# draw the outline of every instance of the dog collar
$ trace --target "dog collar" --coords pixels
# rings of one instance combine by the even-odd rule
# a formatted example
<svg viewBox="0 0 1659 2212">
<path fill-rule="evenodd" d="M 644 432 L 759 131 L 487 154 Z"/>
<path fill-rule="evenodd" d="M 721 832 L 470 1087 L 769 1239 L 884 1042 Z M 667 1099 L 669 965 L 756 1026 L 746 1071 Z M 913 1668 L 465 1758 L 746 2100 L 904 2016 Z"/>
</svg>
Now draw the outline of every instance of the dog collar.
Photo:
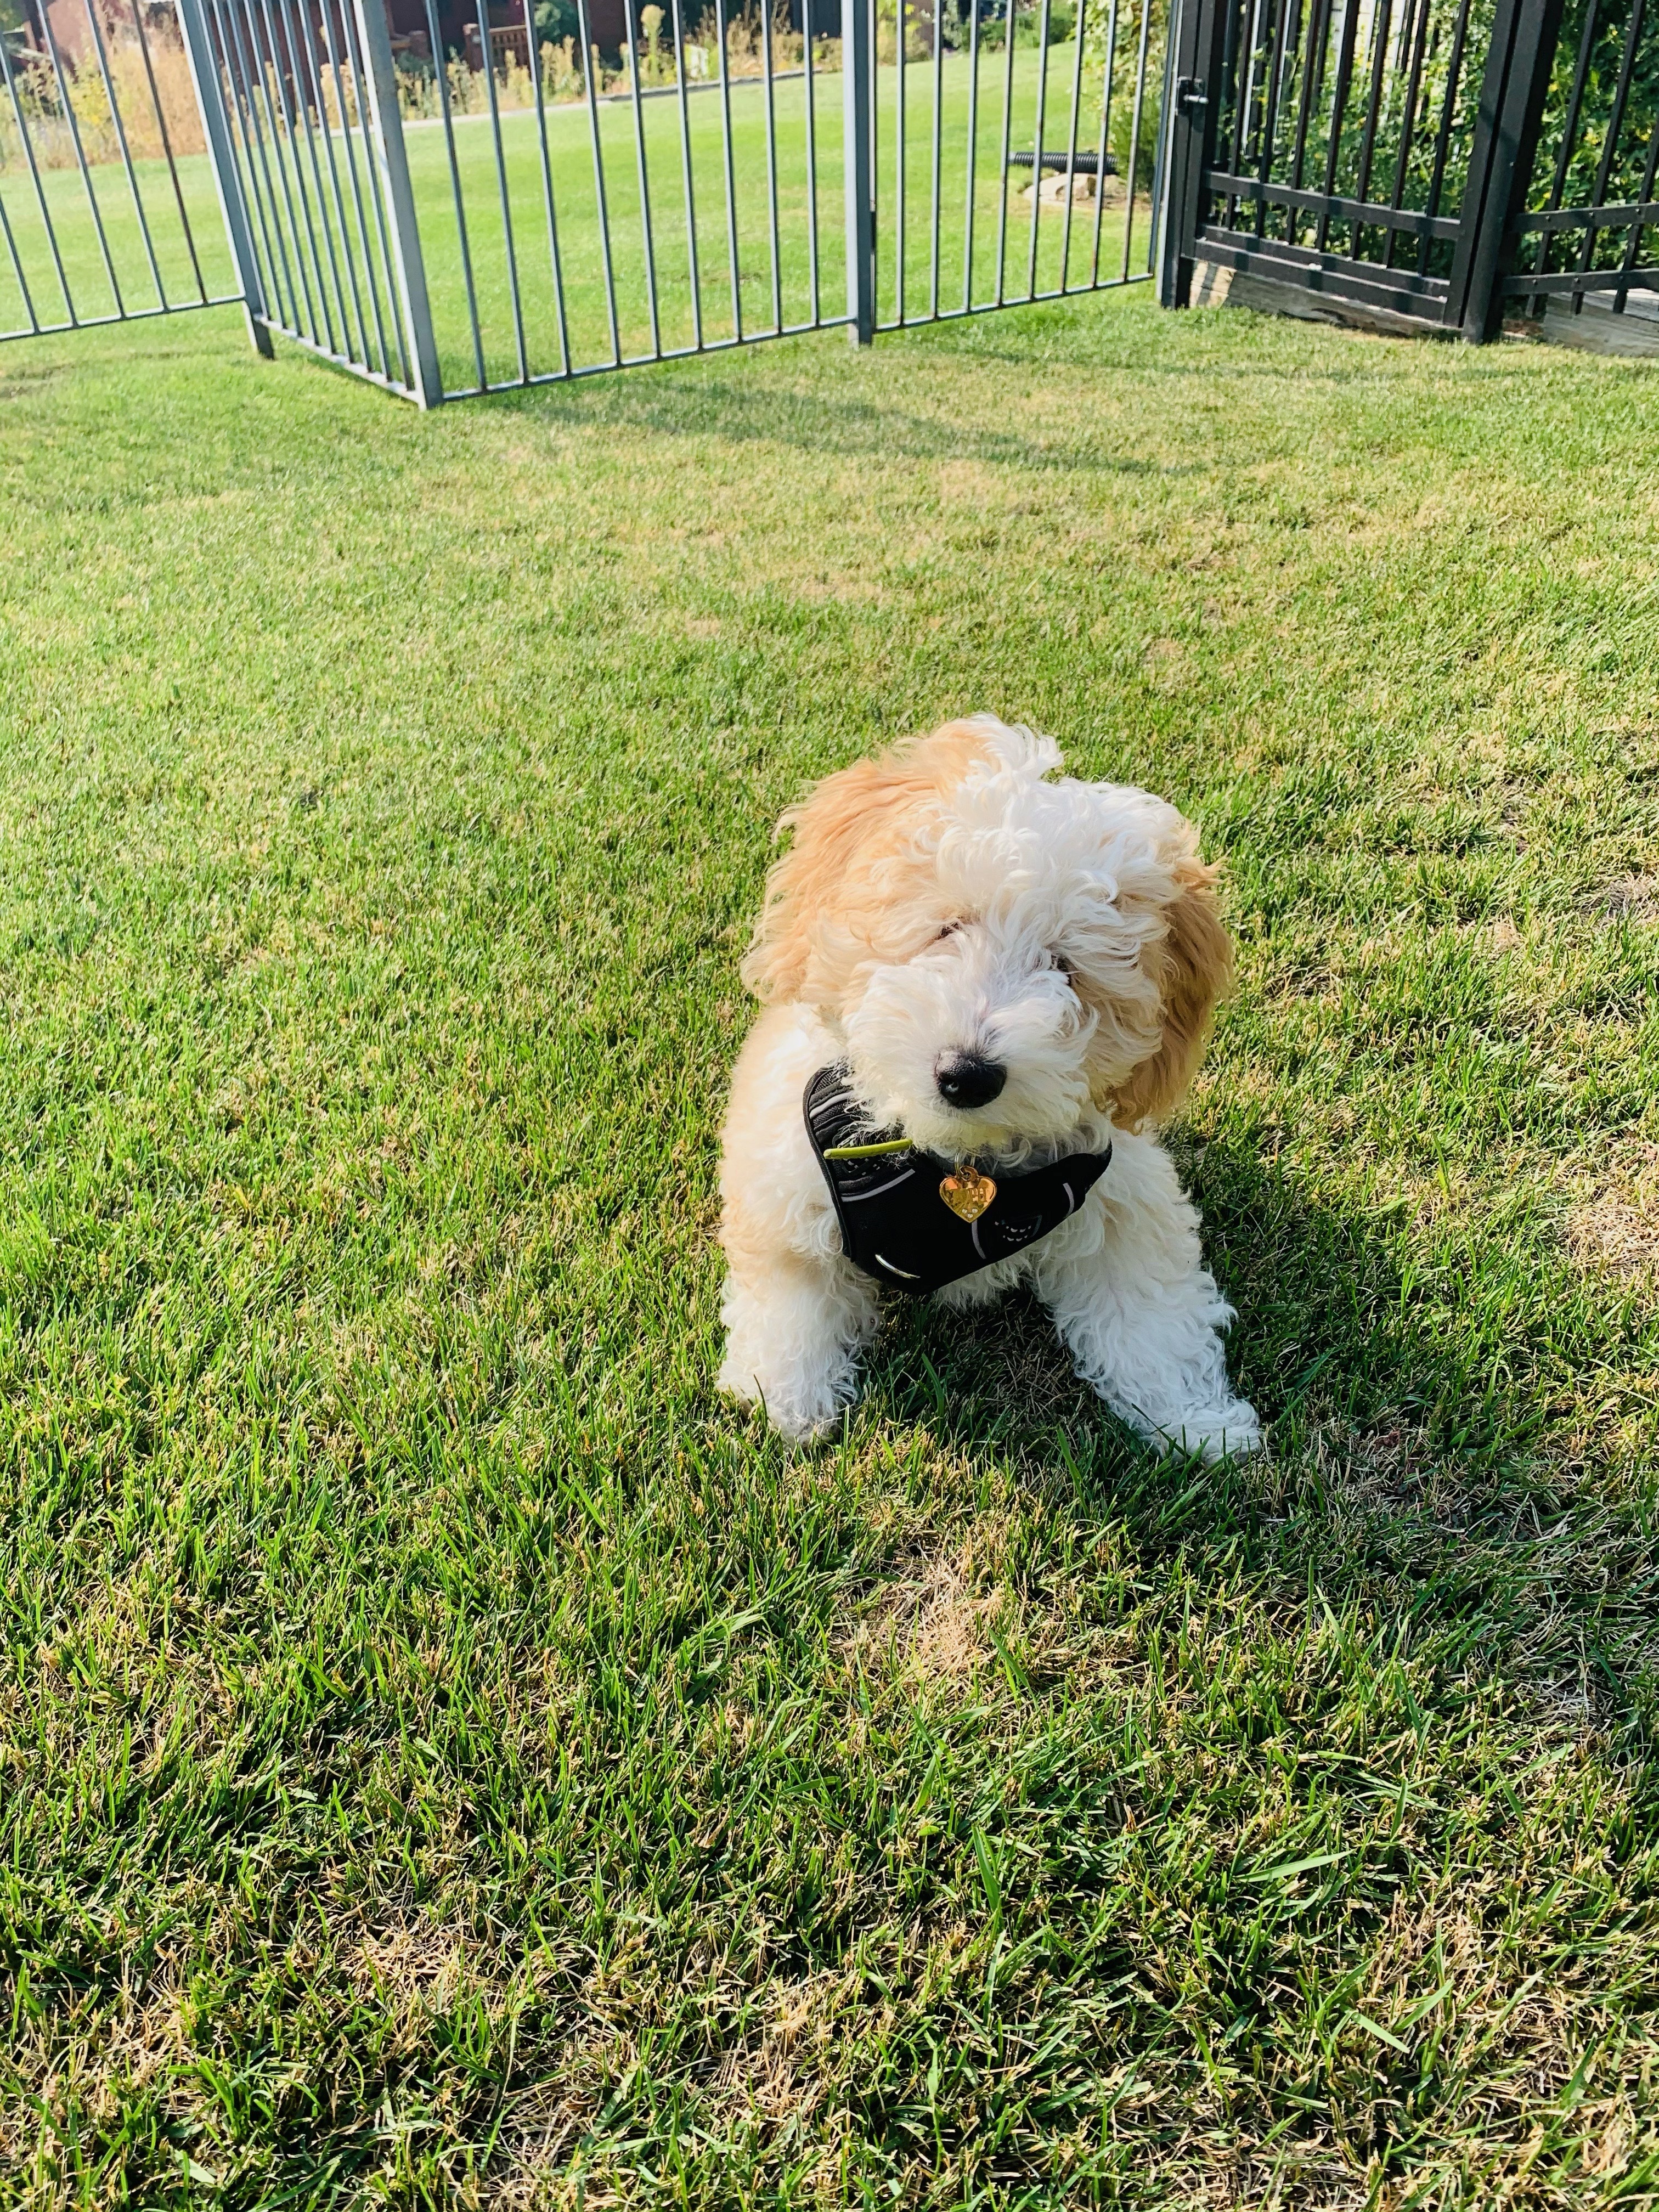
<svg viewBox="0 0 1659 2212">
<path fill-rule="evenodd" d="M 1024 1173 L 999 1176 L 994 1181 L 913 1146 L 895 1132 L 869 1135 L 844 1062 L 817 1070 L 807 1084 L 803 1102 L 806 1131 L 835 1206 L 846 1257 L 876 1279 L 913 1295 L 925 1295 L 1030 1247 L 1075 1212 L 1109 1165 L 1112 1152 L 1076 1153 Z"/>
</svg>

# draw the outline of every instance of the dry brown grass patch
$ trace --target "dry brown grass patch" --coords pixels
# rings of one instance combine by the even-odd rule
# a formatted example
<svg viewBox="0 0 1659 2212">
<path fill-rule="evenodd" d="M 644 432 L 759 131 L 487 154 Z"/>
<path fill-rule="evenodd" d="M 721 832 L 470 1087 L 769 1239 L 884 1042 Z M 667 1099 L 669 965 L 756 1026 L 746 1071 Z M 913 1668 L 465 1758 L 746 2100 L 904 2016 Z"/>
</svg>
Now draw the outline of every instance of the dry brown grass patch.
<svg viewBox="0 0 1659 2212">
<path fill-rule="evenodd" d="M 1581 1194 L 1565 1215 L 1565 1241 L 1570 1253 L 1582 1267 L 1629 1279 L 1652 1278 L 1659 1266 L 1659 1146 L 1650 1145 L 1623 1151 L 1603 1166 L 1595 1186 Z"/>
</svg>

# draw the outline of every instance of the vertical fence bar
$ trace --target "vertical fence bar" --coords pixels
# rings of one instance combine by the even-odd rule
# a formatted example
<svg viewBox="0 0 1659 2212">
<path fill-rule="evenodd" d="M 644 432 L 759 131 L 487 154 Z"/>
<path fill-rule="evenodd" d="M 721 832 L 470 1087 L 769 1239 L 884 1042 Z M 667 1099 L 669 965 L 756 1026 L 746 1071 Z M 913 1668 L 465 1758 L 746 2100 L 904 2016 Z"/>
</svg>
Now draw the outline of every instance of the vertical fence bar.
<svg viewBox="0 0 1659 2212">
<path fill-rule="evenodd" d="M 624 0 L 625 25 L 629 47 L 629 72 L 635 144 L 637 176 L 652 353 L 660 356 L 661 343 L 646 149 L 639 73 L 640 57 L 633 0 Z"/>
<path fill-rule="evenodd" d="M 1327 199 L 1335 194 L 1341 149 L 1344 123 L 1349 94 L 1358 28 L 1359 0 L 1342 0 L 1343 15 L 1322 190 Z M 1322 252 L 1327 249 L 1331 217 L 1328 210 L 1321 212 L 1316 231 L 1316 248 Z"/>
<path fill-rule="evenodd" d="M 1575 144 L 1600 15 L 1600 0 L 1586 0 L 1584 20 L 1568 105 L 1547 208 L 1552 211 L 1560 207 Z M 1546 268 L 1551 238 L 1547 230 L 1540 233 L 1534 274 L 1542 275 Z M 1528 301 L 1528 311 L 1536 316 L 1543 312 L 1543 300 L 1534 294 Z"/>
<path fill-rule="evenodd" d="M 353 0 L 359 40 L 367 59 L 367 85 L 373 139 L 392 236 L 392 262 L 406 334 L 412 396 L 423 410 L 443 398 L 419 235 L 404 142 L 386 15 L 382 0 Z"/>
<path fill-rule="evenodd" d="M 282 226 L 280 209 L 265 147 L 265 133 L 260 119 L 253 76 L 239 10 L 242 0 L 225 0 L 220 18 L 221 39 L 245 147 L 251 142 L 258 154 L 258 177 L 263 177 L 264 190 L 257 203 L 278 312 L 296 336 L 301 329 L 299 301 Z M 249 154 L 249 173 L 258 192 L 252 154 Z M 241 82 L 240 95 L 235 85 L 235 70 L 240 68 Z M 211 0 L 218 15 L 221 0 Z"/>
<path fill-rule="evenodd" d="M 869 191 L 872 210 L 871 247 L 872 288 L 872 313 L 874 318 L 878 295 L 881 264 L 879 226 L 878 217 L 881 143 L 878 75 L 879 59 L 879 31 L 877 0 L 867 0 L 869 20 L 869 58 L 866 72 L 868 95 Z"/>
<path fill-rule="evenodd" d="M 1392 21 L 1392 0 L 1379 0 L 1373 24 L 1374 51 L 1371 83 L 1362 137 L 1355 196 L 1361 203 L 1368 201 L 1378 126 L 1388 81 L 1388 38 Z M 1351 227 L 1350 252 L 1358 258 L 1362 241 L 1362 226 L 1357 222 Z"/>
<path fill-rule="evenodd" d="M 1065 173 L 1066 194 L 1061 239 L 1060 292 L 1063 297 L 1069 288 L 1069 255 L 1073 225 L 1084 46 L 1087 0 L 1079 0 L 1073 27 L 1076 45 L 1068 133 L 1067 163 Z M 1097 176 L 1097 194 L 1103 179 Z"/>
<path fill-rule="evenodd" d="M 1117 42 L 1119 0 L 1109 0 L 1101 118 L 1097 157 L 1097 191 L 1092 233 L 1090 285 L 1098 285 L 1110 118 Z M 1166 27 L 1166 54 L 1173 60 L 1176 40 L 1176 22 L 1172 19 Z M 1164 118 L 1166 132 L 1174 127 L 1174 115 L 1167 112 Z M 1181 0 L 1172 0 L 1172 17 Z M 1190 8 L 1195 0 L 1187 0 Z"/>
<path fill-rule="evenodd" d="M 537 42 L 532 0 L 524 0 L 523 13 L 535 92 L 535 112 L 559 345 L 559 374 L 568 375 L 571 367 L 567 313 L 548 138 L 541 58 Z M 678 27 L 679 0 L 674 0 L 677 63 L 678 55 Z"/>
<path fill-rule="evenodd" d="M 1401 208 L 1409 169 L 1410 157 L 1419 122 L 1419 106 L 1425 58 L 1431 0 L 1419 0 L 1409 47 L 1411 63 L 1390 204 L 1396 211 Z M 1384 267 L 1392 267 L 1401 234 L 1390 230 L 1385 244 Z"/>
<path fill-rule="evenodd" d="M 1014 45 L 1014 0 L 1006 0 L 1005 16 L 1005 73 L 1001 144 L 995 293 L 994 305 L 1004 305 L 1008 216 L 1008 177 L 1012 144 L 1012 115 Z"/>
<path fill-rule="evenodd" d="M 520 384 L 527 384 L 529 377 L 508 185 L 501 135 L 499 102 L 494 69 L 494 46 L 487 0 L 482 0 L 478 26 L 501 217 L 506 270 Z"/>
<path fill-rule="evenodd" d="M 175 207 L 196 282 L 198 304 L 206 305 L 209 301 L 192 231 L 184 203 L 171 137 L 163 112 L 143 19 L 143 0 L 133 0 L 133 16 L 149 91 L 168 171 Z"/>
<path fill-rule="evenodd" d="M 973 261 L 975 227 L 979 74 L 979 0 L 969 0 L 970 22 L 967 166 L 964 221 L 964 263 L 962 312 L 971 312 Z"/>
<path fill-rule="evenodd" d="M 1613 313 L 1625 313 L 1630 289 L 1628 280 L 1636 265 L 1641 241 L 1647 226 L 1639 219 L 1633 221 L 1620 267 L 1620 281 L 1614 293 Z M 1638 198 L 1640 205 L 1651 203 L 1659 177 L 1659 119 L 1655 122 Z"/>
<path fill-rule="evenodd" d="M 85 9 L 122 163 L 155 292 L 158 307 L 166 310 L 167 297 L 111 73 L 102 28 L 91 0 L 85 0 Z"/>
<path fill-rule="evenodd" d="M 235 280 L 240 288 L 249 338 L 255 349 L 270 359 L 273 343 L 265 320 L 267 310 L 223 100 L 222 82 L 200 0 L 176 0 L 177 13 Z"/>
<path fill-rule="evenodd" d="M 1324 52 L 1328 40 L 1330 0 L 1315 0 L 1309 16 L 1307 49 L 1300 91 L 1291 179 L 1291 187 L 1300 190 L 1304 173 L 1309 129 L 1318 85 L 1322 77 Z M 1299 234 L 1292 229 L 1292 238 Z"/>
<path fill-rule="evenodd" d="M 605 289 L 607 319 L 613 367 L 622 365 L 614 277 L 610 244 L 607 203 L 597 106 L 599 70 L 598 49 L 592 42 L 586 0 L 577 0 L 578 19 L 583 53 L 583 74 L 595 184 L 601 264 Z"/>
<path fill-rule="evenodd" d="M 1043 138 L 1046 126 L 1046 99 L 1048 69 L 1048 34 L 1050 18 L 1050 0 L 1041 0 L 1037 65 L 1038 81 L 1033 146 L 1032 215 L 1028 252 L 1027 300 L 1036 298 L 1036 264 L 1042 202 Z"/>
<path fill-rule="evenodd" d="M 1613 100 L 1606 125 L 1603 144 L 1590 203 L 1592 210 L 1606 206 L 1612 173 L 1626 107 L 1633 70 L 1645 18 L 1645 0 L 1633 0 Z M 1592 216 L 1585 224 L 1579 269 L 1581 276 L 1590 270 L 1599 226 Z M 1582 295 L 1573 295 L 1572 311 L 1575 314 L 1582 311 Z"/>
<path fill-rule="evenodd" d="M 1522 209 L 1535 152 L 1564 0 L 1499 0 L 1482 86 L 1444 317 L 1448 327 L 1458 330 L 1469 343 L 1484 343 L 1501 328 L 1504 253 L 1513 219 Z"/>
<path fill-rule="evenodd" d="M 294 94 L 289 106 L 297 107 L 313 180 L 316 222 L 307 214 L 313 258 L 318 258 L 316 232 L 319 223 L 341 327 L 341 356 L 351 359 L 350 322 L 327 206 L 311 118 L 310 76 L 303 63 L 301 49 L 295 35 L 294 19 L 295 0 L 276 0 L 276 18 L 281 27 L 283 46 L 289 59 Z M 300 161 L 297 138 L 292 140 L 302 201 L 305 198 L 305 170 Z M 319 265 L 319 284 L 327 320 L 327 293 Z M 310 0 L 297 0 L 301 10 Z"/>
<path fill-rule="evenodd" d="M 1278 46 L 1278 67 L 1274 80 L 1269 130 L 1263 154 L 1262 180 L 1271 176 L 1277 164 L 1285 99 L 1298 63 L 1302 31 L 1302 0 L 1287 0 L 1280 23 Z M 1264 234 L 1269 211 L 1264 204 L 1258 210 L 1258 235 Z M 1425 14 L 1431 0 L 1420 0 Z"/>
<path fill-rule="evenodd" d="M 816 328 L 822 319 L 819 253 L 815 103 L 815 79 L 811 0 L 803 0 L 804 116 L 807 196 L 809 289 L 811 305 L 811 321 Z"/>
<path fill-rule="evenodd" d="M 675 53 L 677 100 L 679 125 L 683 190 L 685 209 L 689 276 L 694 345 L 701 351 L 703 343 L 700 268 L 698 258 L 686 75 L 684 33 L 682 15 L 682 0 L 672 0 L 672 21 Z"/>
<path fill-rule="evenodd" d="M 39 213 L 47 239 L 69 326 L 77 327 L 78 319 L 42 185 L 33 142 L 28 132 L 5 40 L 0 35 L 0 71 L 3 76 L 34 191 Z"/>
<path fill-rule="evenodd" d="M 729 270 L 734 341 L 741 342 L 743 336 L 739 258 L 730 97 L 730 45 L 725 0 L 716 0 L 716 21 L 720 48 L 720 86 Z"/>
<path fill-rule="evenodd" d="M 1220 127 L 1226 33 L 1225 0 L 1177 0 L 1169 35 L 1174 51 L 1163 256 L 1159 273 L 1159 300 L 1167 307 L 1188 307 L 1196 260 L 1196 234 L 1206 204 L 1206 176 Z M 1133 208 L 1126 205 L 1126 243 Z"/>
<path fill-rule="evenodd" d="M 368 327 L 354 262 L 332 134 L 328 123 L 324 70 L 311 19 L 310 0 L 295 0 L 303 29 L 309 79 L 315 89 L 318 123 L 325 154 L 339 240 L 339 255 L 343 257 L 357 327 L 359 352 L 363 367 L 371 366 Z M 329 235 L 331 257 L 336 269 L 337 289 L 339 282 L 337 260 L 325 213 L 325 235 Z M 342 319 L 350 334 L 343 297 L 341 304 Z M 322 0 L 325 11 L 329 0 Z"/>
<path fill-rule="evenodd" d="M 260 57 L 260 79 L 270 139 L 288 218 L 312 342 L 321 344 L 317 313 L 312 299 L 311 283 L 289 172 L 293 165 L 303 205 L 303 181 L 298 178 L 291 123 L 285 128 L 287 94 L 276 52 L 270 9 L 265 0 L 258 0 L 267 40 L 263 53 L 259 46 L 259 30 L 251 3 L 247 9 L 255 54 Z M 271 77 L 275 76 L 283 112 L 280 118 L 271 92 Z M 317 271 L 319 295 L 323 290 L 319 266 Z"/>
<path fill-rule="evenodd" d="M 362 144 L 361 164 L 351 132 L 347 131 L 347 150 L 352 170 L 354 198 L 361 214 L 365 179 L 372 224 L 364 253 L 380 343 L 387 380 L 407 388 L 412 382 L 404 326 L 398 310 L 392 246 L 366 89 L 368 73 L 349 0 L 337 0 L 341 40 Z M 374 246 L 379 246 L 378 266 L 374 258 Z"/>
<path fill-rule="evenodd" d="M 895 325 L 902 328 L 905 319 L 906 247 L 907 88 L 906 15 L 908 0 L 896 0 L 896 88 L 894 167 L 895 187 L 894 261 L 896 289 Z"/>
<path fill-rule="evenodd" d="M 109 286 L 118 316 L 125 316 L 125 311 L 76 118 L 70 94 L 58 47 L 51 24 L 48 0 L 36 0 L 40 18 L 57 83 L 62 112 L 68 125 L 76 161 L 86 194 Z"/>
<path fill-rule="evenodd" d="M 246 104 L 238 87 L 235 58 L 228 26 L 218 0 L 206 0 L 200 15 L 206 38 L 207 66 L 212 72 L 221 96 L 221 111 L 227 121 L 227 141 L 231 149 L 231 173 L 243 188 L 242 206 L 248 217 L 248 234 L 265 301 L 268 326 L 293 327 L 294 320 L 285 307 L 283 294 L 283 272 L 276 259 Z"/>
<path fill-rule="evenodd" d="M 304 204 L 303 179 L 299 176 L 296 150 L 283 73 L 277 56 L 272 18 L 266 0 L 259 0 L 266 40 L 260 61 L 260 81 L 274 152 L 309 323 L 309 337 L 313 343 L 322 343 L 295 198 L 295 185 L 299 187 L 301 206 Z M 248 10 L 256 53 L 260 53 L 258 29 L 251 4 Z M 317 269 L 318 289 L 327 322 L 325 294 L 319 265 Z M 271 94 L 274 76 L 283 110 L 280 116 Z M 315 238 L 310 240 L 315 262 Z M 290 164 L 296 172 L 290 182 Z M 328 349 L 331 351 L 331 327 Z"/>
<path fill-rule="evenodd" d="M 781 332 L 783 323 L 781 282 L 781 247 L 777 197 L 775 93 L 773 78 L 772 26 L 769 5 L 763 5 L 760 15 L 765 119 L 766 170 L 774 332 Z M 805 2 L 810 15 L 810 0 Z"/>
<path fill-rule="evenodd" d="M 1152 220 L 1146 231 L 1146 275 L 1157 277 L 1164 252 L 1164 232 L 1170 221 L 1170 134 L 1175 129 L 1175 103 L 1170 97 L 1175 88 L 1175 27 L 1170 21 L 1171 8 L 1164 17 L 1164 76 L 1157 105 L 1157 154 L 1152 161 Z"/>
<path fill-rule="evenodd" d="M 347 50 L 363 145 L 363 164 L 368 174 L 368 195 L 374 218 L 374 237 L 378 240 L 386 300 L 386 304 L 398 357 L 398 369 L 387 366 L 387 377 L 412 389 L 414 381 L 405 326 L 399 313 L 392 248 L 380 163 L 375 150 L 371 104 L 364 105 L 368 74 L 352 11 L 345 0 L 339 0 L 342 30 Z"/>
<path fill-rule="evenodd" d="M 842 0 L 842 40 L 843 147 L 846 254 L 846 306 L 850 340 L 858 346 L 872 343 L 874 318 L 874 234 L 872 147 L 872 8 L 869 0 Z"/>
<path fill-rule="evenodd" d="M 943 94 L 942 58 L 943 54 L 942 15 L 943 0 L 933 0 L 933 106 L 931 143 L 931 235 L 929 315 L 936 319 L 939 311 L 941 186 L 941 131 Z"/>
<path fill-rule="evenodd" d="M 1266 87 L 1264 115 L 1258 174 L 1259 181 L 1265 185 L 1271 176 L 1277 144 L 1280 104 L 1297 33 L 1295 22 L 1295 0 L 1285 0 L 1274 18 L 1273 40 Z M 1255 219 L 1257 236 L 1265 236 L 1268 204 L 1264 196 L 1257 201 Z"/>
<path fill-rule="evenodd" d="M 1252 0 L 1246 43 L 1241 56 L 1242 80 L 1234 115 L 1233 148 L 1227 167 L 1234 174 L 1241 174 L 1245 169 L 1255 95 L 1256 60 L 1261 44 L 1262 16 L 1271 0 Z M 1236 228 L 1238 205 L 1237 197 L 1229 197 L 1225 220 L 1229 228 Z"/>
<path fill-rule="evenodd" d="M 1149 46 L 1152 0 L 1139 0 L 1141 16 L 1138 45 L 1134 99 L 1133 103 L 1126 188 L 1122 252 L 1120 281 L 1127 283 L 1132 253 L 1132 242 Z"/>
<path fill-rule="evenodd" d="M 436 71 L 440 103 L 441 126 L 444 134 L 459 252 L 478 390 L 488 388 L 488 373 L 483 346 L 472 259 L 454 137 L 447 70 L 441 63 Z M 429 36 L 434 53 L 441 57 L 443 49 L 434 0 L 426 0 Z"/>
<path fill-rule="evenodd" d="M 320 20 L 343 142 L 357 235 L 361 245 L 365 281 L 373 316 L 382 374 L 389 379 L 394 376 L 381 308 L 380 285 L 376 275 L 368 225 L 363 204 L 362 182 L 344 87 L 344 80 L 333 31 L 334 0 L 322 0 Z M 362 125 L 359 77 L 353 74 L 353 106 L 356 110 L 359 126 Z M 345 40 L 348 27 L 342 13 L 342 40 Z M 441 67 L 438 72 L 441 87 L 444 81 Z M 371 202 L 374 198 L 371 176 Z"/>
<path fill-rule="evenodd" d="M 3 200 L 0 198 L 0 233 L 3 235 L 16 283 L 28 321 L 31 334 L 39 334 L 41 327 L 36 313 L 23 265 Z"/>
<path fill-rule="evenodd" d="M 1440 122 L 1437 129 L 1430 186 L 1425 203 L 1426 212 L 1432 216 L 1439 213 L 1449 160 L 1452 129 L 1460 91 L 1470 0 L 1460 0 L 1454 31 Z M 1427 272 L 1431 244 L 1426 234 L 1419 244 L 1417 271 L 1420 276 Z"/>
</svg>

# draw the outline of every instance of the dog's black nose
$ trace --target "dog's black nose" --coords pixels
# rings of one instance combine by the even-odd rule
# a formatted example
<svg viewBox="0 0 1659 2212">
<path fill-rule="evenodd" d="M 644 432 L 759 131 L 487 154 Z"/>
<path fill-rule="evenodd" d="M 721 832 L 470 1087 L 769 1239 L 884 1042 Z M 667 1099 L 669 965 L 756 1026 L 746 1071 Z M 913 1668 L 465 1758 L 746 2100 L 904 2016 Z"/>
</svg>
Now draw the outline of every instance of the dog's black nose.
<svg viewBox="0 0 1659 2212">
<path fill-rule="evenodd" d="M 936 1069 L 936 1084 L 941 1096 L 952 1107 L 972 1110 L 990 1104 L 1004 1089 L 1006 1079 L 1006 1069 L 975 1054 L 951 1054 L 942 1058 Z"/>
</svg>

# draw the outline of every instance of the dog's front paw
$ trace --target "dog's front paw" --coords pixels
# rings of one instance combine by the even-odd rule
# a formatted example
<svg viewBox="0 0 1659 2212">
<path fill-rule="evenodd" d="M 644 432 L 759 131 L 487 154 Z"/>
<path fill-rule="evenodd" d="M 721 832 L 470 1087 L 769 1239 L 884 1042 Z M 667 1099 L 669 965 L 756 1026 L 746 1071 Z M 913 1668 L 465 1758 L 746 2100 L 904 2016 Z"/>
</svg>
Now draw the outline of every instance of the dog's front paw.
<svg viewBox="0 0 1659 2212">
<path fill-rule="evenodd" d="M 1246 1458 L 1265 1449 L 1261 1419 L 1249 1401 L 1236 1400 L 1222 1407 L 1200 1408 L 1159 1425 L 1152 1432 L 1152 1440 L 1165 1446 L 1171 1452 L 1197 1457 L 1212 1463 L 1228 1458 Z"/>
<path fill-rule="evenodd" d="M 819 1441 L 836 1431 L 853 1394 L 849 1388 L 839 1388 L 824 1378 L 778 1371 L 764 1375 L 754 1373 L 750 1364 L 727 1352 L 716 1382 L 720 1391 L 745 1405 L 761 1407 L 773 1429 L 793 1443 Z"/>
</svg>

